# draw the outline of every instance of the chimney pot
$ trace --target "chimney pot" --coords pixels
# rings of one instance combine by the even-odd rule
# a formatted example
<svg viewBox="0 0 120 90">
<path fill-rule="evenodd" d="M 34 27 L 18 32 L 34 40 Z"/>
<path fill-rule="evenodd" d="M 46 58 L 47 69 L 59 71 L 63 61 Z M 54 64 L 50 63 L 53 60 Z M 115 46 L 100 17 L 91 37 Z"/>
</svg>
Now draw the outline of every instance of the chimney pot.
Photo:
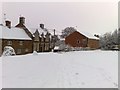
<svg viewBox="0 0 120 90">
<path fill-rule="evenodd" d="M 44 24 L 40 24 L 40 28 L 44 29 Z"/>
<path fill-rule="evenodd" d="M 24 17 L 20 17 L 19 20 L 20 25 L 21 24 L 25 24 L 25 18 Z"/>
<path fill-rule="evenodd" d="M 55 28 L 54 30 L 54 37 L 55 35 Z"/>
<path fill-rule="evenodd" d="M 9 28 L 11 28 L 11 21 L 5 21 L 6 26 Z"/>
</svg>

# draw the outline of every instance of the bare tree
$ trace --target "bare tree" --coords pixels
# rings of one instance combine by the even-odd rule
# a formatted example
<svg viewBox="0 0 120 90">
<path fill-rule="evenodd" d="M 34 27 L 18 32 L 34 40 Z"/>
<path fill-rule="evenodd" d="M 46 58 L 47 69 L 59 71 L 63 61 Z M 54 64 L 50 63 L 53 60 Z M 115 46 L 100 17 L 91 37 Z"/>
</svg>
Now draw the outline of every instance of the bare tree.
<svg viewBox="0 0 120 90">
<path fill-rule="evenodd" d="M 63 31 L 62 29 L 62 33 L 61 37 L 64 38 L 68 36 L 70 34 L 76 31 L 78 31 L 73 27 L 69 27 L 65 28 Z"/>
</svg>

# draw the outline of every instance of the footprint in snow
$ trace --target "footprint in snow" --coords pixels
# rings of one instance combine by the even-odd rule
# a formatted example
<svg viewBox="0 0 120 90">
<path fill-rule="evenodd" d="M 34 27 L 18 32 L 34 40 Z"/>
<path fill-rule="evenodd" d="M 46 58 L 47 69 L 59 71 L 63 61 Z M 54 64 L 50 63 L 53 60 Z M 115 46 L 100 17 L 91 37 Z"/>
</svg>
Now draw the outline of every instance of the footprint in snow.
<svg viewBox="0 0 120 90">
<path fill-rule="evenodd" d="M 79 75 L 79 73 L 74 73 L 77 75 Z"/>
<path fill-rule="evenodd" d="M 80 84 L 85 85 L 85 83 L 83 82 Z"/>
<path fill-rule="evenodd" d="M 113 83 L 117 88 L 118 84 L 116 83 Z"/>
</svg>

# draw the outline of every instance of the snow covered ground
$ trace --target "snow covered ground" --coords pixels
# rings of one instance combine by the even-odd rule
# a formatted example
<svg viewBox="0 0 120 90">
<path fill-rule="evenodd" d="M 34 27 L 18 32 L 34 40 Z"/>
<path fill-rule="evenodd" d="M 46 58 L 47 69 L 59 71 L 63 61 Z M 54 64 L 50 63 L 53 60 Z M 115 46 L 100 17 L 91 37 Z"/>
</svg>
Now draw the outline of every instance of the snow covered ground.
<svg viewBox="0 0 120 90">
<path fill-rule="evenodd" d="M 114 51 L 75 51 L 77 52 L 57 53 L 52 53 L 54 52 L 46 53 L 39 53 L 38 55 L 34 55 L 30 54 L 21 56 L 2 57 L 2 67 L 3 72 L 2 76 L 3 82 L 2 81 L 3 86 L 1 87 L 6 88 L 118 88 L 118 52 Z"/>
</svg>

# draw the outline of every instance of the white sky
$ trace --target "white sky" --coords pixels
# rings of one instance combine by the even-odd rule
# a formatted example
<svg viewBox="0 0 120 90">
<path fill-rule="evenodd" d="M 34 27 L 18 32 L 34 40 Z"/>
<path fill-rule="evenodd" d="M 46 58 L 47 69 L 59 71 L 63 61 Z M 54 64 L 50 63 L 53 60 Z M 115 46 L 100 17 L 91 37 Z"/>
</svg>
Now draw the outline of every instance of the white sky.
<svg viewBox="0 0 120 90">
<path fill-rule="evenodd" d="M 94 2 L 88 2 L 88 0 L 83 0 L 85 1 L 83 2 L 71 2 L 73 0 L 70 0 L 70 2 L 48 2 L 47 1 L 45 2 L 30 2 L 24 3 L 26 2 L 21 3 L 15 2 L 12 3 L 8 2 L 4 2 L 2 8 L 2 12 L 7 14 L 6 16 L 7 18 L 8 19 L 12 21 L 12 25 L 14 26 L 18 23 L 18 19 L 20 15 L 24 16 L 26 19 L 26 24 L 28 27 L 32 27 L 34 28 L 39 27 L 40 22 L 41 23 L 44 23 L 46 28 L 55 28 L 56 30 L 61 32 L 61 30 L 69 26 L 71 26 L 79 28 L 79 32 L 80 30 L 92 33 L 96 33 L 99 34 L 115 30 L 118 26 L 118 7 L 117 2 L 111 2 L 114 0 L 105 0 L 102 2 L 99 0 L 95 2 L 95 0 L 90 0 Z M 56 0 L 58 1 L 60 0 Z"/>
</svg>

